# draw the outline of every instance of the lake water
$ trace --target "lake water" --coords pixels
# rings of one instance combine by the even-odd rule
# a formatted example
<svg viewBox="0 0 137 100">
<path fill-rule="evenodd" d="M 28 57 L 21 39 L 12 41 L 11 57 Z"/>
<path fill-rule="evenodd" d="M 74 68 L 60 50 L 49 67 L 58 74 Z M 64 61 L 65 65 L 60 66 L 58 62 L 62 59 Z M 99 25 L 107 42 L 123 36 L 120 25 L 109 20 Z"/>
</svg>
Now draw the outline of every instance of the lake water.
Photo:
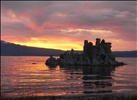
<svg viewBox="0 0 137 100">
<path fill-rule="evenodd" d="M 110 93 L 108 94 L 115 93 L 137 93 L 137 58 L 115 58 L 119 61 L 125 62 L 127 65 L 116 67 L 108 66 L 104 67 L 100 66 L 89 67 L 87 66 L 83 67 L 79 66 L 74 66 L 62 68 L 60 66 L 54 67 L 56 68 L 51 68 L 45 65 L 45 60 L 49 57 L 45 56 L 2 56 L 1 59 L 1 92 L 3 97 L 14 97 L 35 96 L 66 96 L 66 95 L 70 96 L 75 95 L 79 96 L 80 95 L 84 95 L 88 94 L 88 95 Z"/>
</svg>

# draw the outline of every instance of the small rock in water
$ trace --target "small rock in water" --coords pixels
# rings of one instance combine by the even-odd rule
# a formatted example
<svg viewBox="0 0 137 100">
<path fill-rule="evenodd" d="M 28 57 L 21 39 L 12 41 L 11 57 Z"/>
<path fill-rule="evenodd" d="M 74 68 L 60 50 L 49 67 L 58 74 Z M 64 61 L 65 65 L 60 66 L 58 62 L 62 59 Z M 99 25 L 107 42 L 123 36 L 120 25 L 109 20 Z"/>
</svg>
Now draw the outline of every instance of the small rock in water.
<svg viewBox="0 0 137 100">
<path fill-rule="evenodd" d="M 34 64 L 38 64 L 36 63 L 31 63 Z"/>
<path fill-rule="evenodd" d="M 50 58 L 46 60 L 45 64 L 49 66 L 54 67 L 58 65 L 58 62 L 57 62 L 56 58 L 52 57 L 54 56 L 50 56 Z"/>
</svg>

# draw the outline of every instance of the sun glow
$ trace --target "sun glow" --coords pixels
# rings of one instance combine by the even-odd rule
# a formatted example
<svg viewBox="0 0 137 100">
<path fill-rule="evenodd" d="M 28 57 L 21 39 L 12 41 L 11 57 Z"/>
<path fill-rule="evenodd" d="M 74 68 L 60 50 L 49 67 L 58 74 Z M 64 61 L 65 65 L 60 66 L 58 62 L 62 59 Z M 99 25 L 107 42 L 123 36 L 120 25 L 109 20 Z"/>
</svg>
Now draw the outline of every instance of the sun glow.
<svg viewBox="0 0 137 100">
<path fill-rule="evenodd" d="M 20 42 L 14 42 L 14 43 L 23 45 L 28 46 L 34 47 L 45 48 L 59 49 L 62 50 L 70 50 L 72 48 L 76 50 L 82 50 L 83 47 L 79 45 L 76 44 L 66 43 L 61 44 L 57 43 L 56 44 L 54 43 L 51 44 L 47 43 L 42 43 L 38 42 L 40 43 L 36 42 L 24 42 L 26 43 Z"/>
<path fill-rule="evenodd" d="M 33 37 L 28 41 L 24 42 L 18 41 L 16 41 L 13 43 L 27 46 L 36 47 L 43 48 L 47 48 L 57 49 L 64 50 L 71 50 L 73 48 L 75 50 L 82 50 L 83 49 L 82 44 L 83 46 L 83 42 L 81 42 L 70 40 L 66 38 L 57 39 L 55 40 L 54 38 L 48 39 L 41 38 L 41 39 L 34 37 Z"/>
</svg>

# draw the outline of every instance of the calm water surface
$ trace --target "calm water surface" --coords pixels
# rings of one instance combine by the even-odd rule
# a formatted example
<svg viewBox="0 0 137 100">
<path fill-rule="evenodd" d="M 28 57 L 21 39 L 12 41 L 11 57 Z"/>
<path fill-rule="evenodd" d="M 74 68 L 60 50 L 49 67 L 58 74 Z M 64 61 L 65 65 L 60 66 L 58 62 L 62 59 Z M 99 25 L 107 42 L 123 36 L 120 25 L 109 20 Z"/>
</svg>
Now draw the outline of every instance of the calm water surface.
<svg viewBox="0 0 137 100">
<path fill-rule="evenodd" d="M 45 65 L 45 60 L 49 57 L 37 56 L 2 56 L 1 59 L 1 92 L 4 97 L 12 97 L 33 96 L 55 96 L 70 95 L 68 96 L 75 95 L 84 95 L 88 94 L 90 95 L 94 94 L 115 93 L 137 93 L 137 58 L 115 58 L 119 61 L 122 61 L 128 64 L 128 65 L 121 66 L 117 67 L 108 66 L 104 67 L 98 66 L 90 67 L 86 66 L 84 67 L 78 66 L 74 66 L 62 68 L 59 66 L 52 68 L 49 67 Z"/>
</svg>

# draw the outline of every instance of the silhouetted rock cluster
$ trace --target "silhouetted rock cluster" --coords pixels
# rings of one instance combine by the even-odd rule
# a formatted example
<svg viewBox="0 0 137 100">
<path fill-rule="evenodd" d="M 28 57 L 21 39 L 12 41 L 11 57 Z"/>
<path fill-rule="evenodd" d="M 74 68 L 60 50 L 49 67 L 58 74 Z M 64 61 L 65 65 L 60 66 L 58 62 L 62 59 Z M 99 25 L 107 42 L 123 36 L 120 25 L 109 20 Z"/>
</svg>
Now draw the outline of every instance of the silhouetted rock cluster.
<svg viewBox="0 0 137 100">
<path fill-rule="evenodd" d="M 111 43 L 109 42 L 105 42 L 105 39 L 101 40 L 98 38 L 96 39 L 96 43 L 94 46 L 92 42 L 88 42 L 88 40 L 85 40 L 84 42 L 83 53 L 81 54 L 74 53 L 74 52 L 73 48 L 71 51 L 67 51 L 63 54 L 60 55 L 60 58 L 56 59 L 51 56 L 46 62 L 46 65 L 52 66 L 55 65 L 65 66 L 66 65 L 102 65 L 100 66 L 107 65 L 112 65 L 116 66 L 125 64 L 122 62 L 117 62 L 111 53 Z"/>
</svg>

